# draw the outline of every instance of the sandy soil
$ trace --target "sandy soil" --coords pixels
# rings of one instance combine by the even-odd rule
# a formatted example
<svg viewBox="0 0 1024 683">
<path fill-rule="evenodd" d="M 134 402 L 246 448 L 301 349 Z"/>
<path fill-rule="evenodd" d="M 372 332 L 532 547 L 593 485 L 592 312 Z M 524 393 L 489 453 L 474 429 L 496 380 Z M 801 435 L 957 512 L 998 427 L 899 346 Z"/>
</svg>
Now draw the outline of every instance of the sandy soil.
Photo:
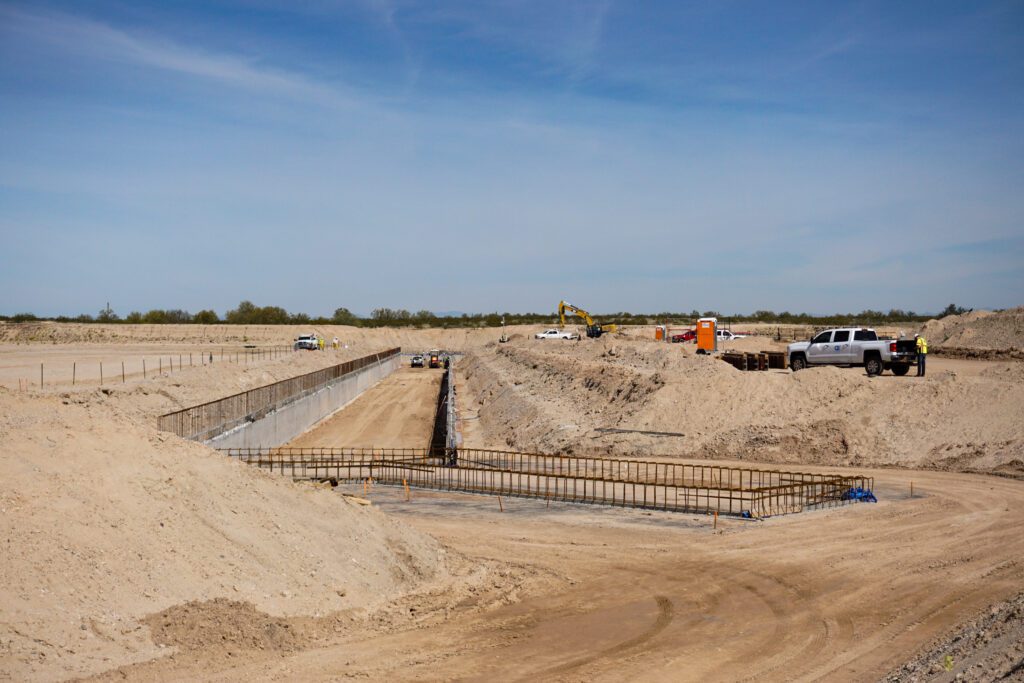
<svg viewBox="0 0 1024 683">
<path fill-rule="evenodd" d="M 287 444 L 291 447 L 330 447 L 425 448 L 429 447 L 442 372 L 436 369 L 403 367 L 355 399 L 352 403 Z"/>
<path fill-rule="evenodd" d="M 936 654 L 951 648 L 959 670 L 993 678 L 1013 656 L 1014 599 L 1024 588 L 1024 541 L 1015 514 L 1024 504 L 1024 480 L 961 473 L 964 469 L 1013 475 L 1021 473 L 1024 363 L 932 359 L 928 378 L 865 377 L 862 370 L 829 368 L 800 372 L 740 373 L 718 359 L 694 357 L 691 347 L 654 342 L 648 327 L 596 341 L 562 344 L 531 340 L 532 328 L 512 329 L 513 342 L 498 345 L 495 330 L 338 330 L 348 349 L 292 354 L 252 364 L 218 363 L 102 387 L 57 385 L 22 392 L 0 389 L 0 586 L 0 679 L 53 680 L 99 674 L 108 679 L 331 679 L 346 676 L 434 680 L 440 677 L 579 680 L 798 680 L 929 675 Z M 324 486 L 295 484 L 155 430 L 156 415 L 400 344 L 410 351 L 436 347 L 465 351 L 457 384 L 466 445 L 797 463 L 803 468 L 873 467 L 881 503 L 751 522 L 723 519 L 714 531 L 709 518 L 506 500 L 502 514 L 492 498 L 415 492 L 411 503 L 382 488 L 371 493 L 372 506 Z M 136 344 L 185 349 L 211 343 L 281 344 L 294 336 L 290 328 L 199 330 L 185 326 L 40 326 L 32 333 L 0 327 L 0 357 L 31 366 L 40 356 L 130 352 Z M 401 371 L 337 415 L 340 440 L 422 439 L 415 394 L 434 400 L 426 374 Z M 1009 627 L 971 626 L 995 608 Z M 736 341 L 760 351 L 771 339 Z"/>
<path fill-rule="evenodd" d="M 720 519 L 717 531 L 709 518 L 582 507 L 506 498 L 502 514 L 493 498 L 419 492 L 406 504 L 400 494 L 380 489 L 369 495 L 384 511 L 460 552 L 500 563 L 527 563 L 553 579 L 525 594 L 510 584 L 518 599 L 506 605 L 436 621 L 424 615 L 414 628 L 384 633 L 348 633 L 310 649 L 282 653 L 240 648 L 230 659 L 173 639 L 169 644 L 184 648 L 190 657 L 123 669 L 117 674 L 131 680 L 187 675 L 197 665 L 210 680 L 275 679 L 331 680 L 340 676 L 413 680 L 459 679 L 472 680 L 860 680 L 883 677 L 919 647 L 975 612 L 1017 593 L 1024 584 L 1024 539 L 1008 510 L 1024 504 L 1024 483 L 982 476 L 876 471 L 881 503 L 772 519 L 762 523 Z M 911 478 L 917 495 L 908 497 Z"/>
<path fill-rule="evenodd" d="M 216 346 L 200 344 L 101 344 L 69 347 L 64 345 L 34 346 L 0 344 L 0 386 L 17 389 L 24 385 L 37 391 L 41 380 L 45 387 L 86 386 L 110 386 L 163 375 L 169 376 L 196 368 L 225 363 L 255 367 L 293 353 L 288 346 L 249 348 L 242 346 Z"/>
<path fill-rule="evenodd" d="M 323 367 L 363 353 L 352 350 L 294 354 L 252 365 L 221 363 L 103 387 L 49 387 L 23 392 L 0 389 L 0 540 L 5 547 L 0 562 L 0 680 L 56 680 L 90 674 L 166 653 L 152 637 L 146 616 L 189 603 L 221 598 L 249 605 L 271 615 L 347 613 L 346 624 L 374 617 L 390 623 L 390 611 L 404 596 L 437 591 L 453 600 L 492 581 L 492 566 L 465 560 L 432 539 L 368 507 L 351 503 L 328 490 L 297 484 L 229 460 L 207 448 L 155 430 L 157 414 Z"/>
<path fill-rule="evenodd" d="M 963 350 L 1024 350 L 1024 306 L 1000 312 L 978 311 L 929 321 L 919 330 L 932 345 L 940 349 L 947 348 Z"/>
<path fill-rule="evenodd" d="M 802 371 L 741 372 L 714 357 L 696 356 L 689 346 L 606 339 L 564 343 L 538 342 L 526 338 L 476 349 L 467 356 L 463 368 L 473 399 L 464 404 L 477 415 L 486 442 L 514 449 L 628 455 L 672 454 L 682 457 L 722 457 L 773 462 L 924 467 L 968 471 L 1024 473 L 1024 422 L 1018 419 L 1024 404 L 1024 364 L 1017 362 L 986 363 L 934 358 L 927 377 L 867 377 L 863 369 L 827 367 Z M 746 339 L 734 343 L 737 348 L 766 346 L 763 341 Z"/>
</svg>

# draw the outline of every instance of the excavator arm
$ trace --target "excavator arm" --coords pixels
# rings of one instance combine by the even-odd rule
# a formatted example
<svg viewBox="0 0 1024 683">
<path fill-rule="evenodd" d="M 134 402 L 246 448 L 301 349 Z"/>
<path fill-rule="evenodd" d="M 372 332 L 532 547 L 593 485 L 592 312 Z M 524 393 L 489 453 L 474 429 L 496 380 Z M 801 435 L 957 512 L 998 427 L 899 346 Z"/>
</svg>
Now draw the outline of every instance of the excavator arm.
<svg viewBox="0 0 1024 683">
<path fill-rule="evenodd" d="M 588 327 L 594 326 L 595 322 L 588 312 L 581 309 L 564 300 L 560 301 L 559 308 L 560 325 L 564 327 L 566 322 L 565 317 L 566 311 L 569 311 L 582 318 Z"/>
<path fill-rule="evenodd" d="M 617 332 L 617 325 L 602 326 L 596 322 L 588 312 L 563 300 L 564 301 L 560 301 L 558 309 L 561 327 L 565 326 L 566 321 L 565 317 L 566 311 L 573 313 L 583 319 L 586 325 L 587 337 L 600 337 L 603 333 L 612 332 Z"/>
</svg>

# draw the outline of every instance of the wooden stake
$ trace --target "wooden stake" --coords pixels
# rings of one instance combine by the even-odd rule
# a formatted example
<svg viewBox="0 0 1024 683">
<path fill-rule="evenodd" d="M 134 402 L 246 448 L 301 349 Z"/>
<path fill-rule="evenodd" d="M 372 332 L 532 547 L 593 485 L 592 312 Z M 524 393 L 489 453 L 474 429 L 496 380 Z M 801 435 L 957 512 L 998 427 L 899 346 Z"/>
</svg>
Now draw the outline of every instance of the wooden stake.
<svg viewBox="0 0 1024 683">
<path fill-rule="evenodd" d="M 124 384 L 126 380 L 125 373 L 125 368 L 124 361 L 121 362 L 122 368 L 122 383 Z"/>
<path fill-rule="evenodd" d="M 73 363 L 73 385 L 75 385 L 76 381 L 76 363 Z"/>
<path fill-rule="evenodd" d="M 142 361 L 143 367 L 143 371 L 144 379 L 146 379 L 146 363 L 144 358 Z"/>
<path fill-rule="evenodd" d="M 499 507 L 501 512 L 503 513 L 503 506 L 501 496 L 498 496 Z"/>
<path fill-rule="evenodd" d="M 43 388 L 44 378 L 43 364 L 41 362 L 40 367 L 40 386 L 41 390 Z"/>
<path fill-rule="evenodd" d="M 99 365 L 100 367 L 100 384 L 102 387 L 103 381 L 103 365 L 101 361 Z"/>
<path fill-rule="evenodd" d="M 406 498 L 407 503 L 410 499 L 410 490 L 407 481 L 407 479 L 403 479 L 403 485 L 405 489 L 406 497 Z"/>
<path fill-rule="evenodd" d="M 717 509 L 714 513 L 714 521 L 713 528 L 717 530 L 718 513 Z"/>
<path fill-rule="evenodd" d="M 914 496 L 914 492 L 913 481 L 911 481 L 910 484 L 910 497 L 913 498 Z"/>
</svg>

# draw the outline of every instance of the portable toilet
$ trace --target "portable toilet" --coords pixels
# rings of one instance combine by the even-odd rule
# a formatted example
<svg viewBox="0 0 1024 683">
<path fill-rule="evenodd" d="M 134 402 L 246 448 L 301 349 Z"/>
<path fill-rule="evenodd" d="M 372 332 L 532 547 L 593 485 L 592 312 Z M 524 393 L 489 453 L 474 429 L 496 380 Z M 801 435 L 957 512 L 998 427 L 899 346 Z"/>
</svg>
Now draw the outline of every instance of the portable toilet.
<svg viewBox="0 0 1024 683">
<path fill-rule="evenodd" d="M 711 353 L 717 351 L 717 318 L 699 318 L 697 325 L 697 353 Z"/>
<path fill-rule="evenodd" d="M 666 339 L 666 326 L 659 325 L 655 327 L 655 339 L 660 341 Z"/>
</svg>

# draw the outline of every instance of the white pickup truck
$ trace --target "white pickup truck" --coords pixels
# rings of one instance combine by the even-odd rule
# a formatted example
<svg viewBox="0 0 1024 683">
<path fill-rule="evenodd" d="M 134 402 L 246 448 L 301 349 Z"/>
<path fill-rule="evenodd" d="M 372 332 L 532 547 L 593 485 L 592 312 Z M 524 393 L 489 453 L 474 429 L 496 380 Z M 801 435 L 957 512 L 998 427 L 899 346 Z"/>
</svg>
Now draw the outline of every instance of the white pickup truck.
<svg viewBox="0 0 1024 683">
<path fill-rule="evenodd" d="M 561 339 L 570 340 L 579 339 L 579 335 L 571 332 L 554 329 L 549 329 L 544 332 L 535 334 L 535 339 Z"/>
<path fill-rule="evenodd" d="M 293 349 L 298 350 L 319 350 L 319 340 L 316 334 L 310 334 L 308 335 L 300 335 L 293 344 Z"/>
<path fill-rule="evenodd" d="M 809 342 L 796 342 L 788 346 L 789 365 L 794 372 L 815 365 L 863 366 L 869 376 L 879 375 L 888 368 L 897 376 L 906 375 L 911 367 L 916 364 L 916 342 L 912 339 L 879 339 L 875 331 L 868 328 L 840 328 L 827 330 L 816 334 Z"/>
</svg>

